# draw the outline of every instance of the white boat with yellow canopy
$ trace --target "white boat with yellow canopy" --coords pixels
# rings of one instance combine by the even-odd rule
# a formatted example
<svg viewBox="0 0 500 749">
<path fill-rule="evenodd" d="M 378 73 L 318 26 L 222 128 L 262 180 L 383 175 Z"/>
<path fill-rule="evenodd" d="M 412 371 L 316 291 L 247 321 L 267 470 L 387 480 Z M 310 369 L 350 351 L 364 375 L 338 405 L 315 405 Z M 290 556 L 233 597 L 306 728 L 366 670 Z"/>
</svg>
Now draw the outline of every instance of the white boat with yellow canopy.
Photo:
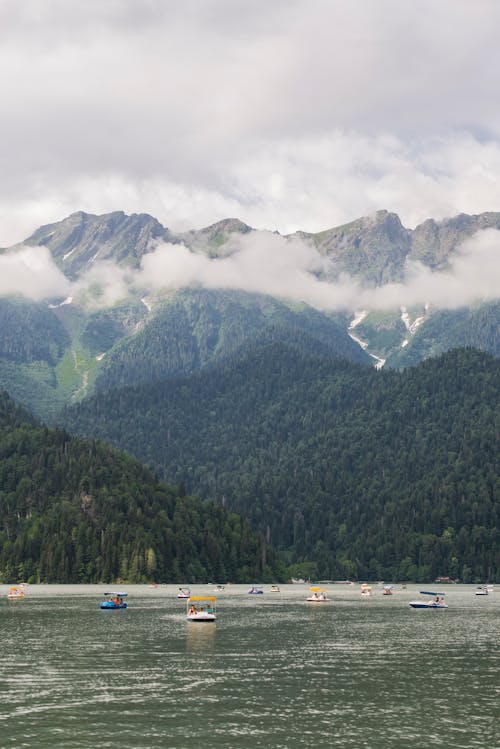
<svg viewBox="0 0 500 749">
<path fill-rule="evenodd" d="M 187 602 L 187 620 L 193 622 L 214 622 L 216 619 L 216 598 L 213 596 L 191 596 Z"/>
<path fill-rule="evenodd" d="M 11 586 L 8 591 L 7 596 L 9 600 L 22 600 L 25 596 L 25 592 L 23 586 Z"/>
<path fill-rule="evenodd" d="M 309 602 L 320 603 L 327 602 L 330 600 L 327 596 L 327 590 L 317 586 L 313 586 L 308 589 L 311 591 L 311 595 L 306 598 L 306 601 Z"/>
</svg>

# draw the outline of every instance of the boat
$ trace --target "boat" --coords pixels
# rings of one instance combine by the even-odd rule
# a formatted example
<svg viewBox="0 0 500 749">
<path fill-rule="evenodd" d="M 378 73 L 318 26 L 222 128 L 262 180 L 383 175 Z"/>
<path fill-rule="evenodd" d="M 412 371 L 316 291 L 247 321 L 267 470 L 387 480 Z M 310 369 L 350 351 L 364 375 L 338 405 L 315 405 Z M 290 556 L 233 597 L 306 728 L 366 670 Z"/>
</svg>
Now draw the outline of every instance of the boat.
<svg viewBox="0 0 500 749">
<path fill-rule="evenodd" d="M 213 596 L 193 596 L 188 599 L 187 604 L 187 620 L 193 622 L 214 622 L 216 619 L 216 598 Z"/>
<path fill-rule="evenodd" d="M 252 586 L 248 591 L 248 594 L 252 594 L 256 595 L 264 593 L 263 589 L 261 585 L 254 585 L 256 586 Z"/>
<path fill-rule="evenodd" d="M 125 592 L 117 591 L 106 593 L 103 594 L 109 598 L 105 601 L 99 603 L 101 609 L 127 609 L 127 603 L 123 600 L 129 595 Z"/>
<path fill-rule="evenodd" d="M 489 595 L 489 591 L 488 587 L 485 586 L 485 587 L 478 586 L 477 590 L 475 591 L 475 595 L 478 596 L 485 596 Z"/>
<path fill-rule="evenodd" d="M 362 585 L 361 583 L 361 588 L 360 592 L 362 597 L 367 597 L 371 596 L 372 592 L 372 588 L 369 584 L 364 583 Z"/>
<path fill-rule="evenodd" d="M 310 587 L 310 591 L 312 591 L 312 595 L 308 596 L 306 599 L 307 602 L 315 602 L 313 603 L 328 602 L 330 599 L 326 596 L 327 591 L 320 587 L 314 586 L 315 587 Z"/>
<path fill-rule="evenodd" d="M 418 609 L 444 609 L 448 608 L 448 607 L 444 600 L 445 594 L 436 592 L 428 591 L 420 591 L 420 595 L 433 596 L 432 600 L 426 601 L 420 600 L 414 601 L 410 601 L 409 604 L 410 607 Z"/>
<path fill-rule="evenodd" d="M 177 597 L 179 599 L 189 599 L 191 595 L 191 593 L 190 588 L 184 587 L 179 587 Z"/>
<path fill-rule="evenodd" d="M 382 595 L 388 596 L 394 594 L 394 586 L 392 585 L 384 585 Z"/>
<path fill-rule="evenodd" d="M 280 589 L 278 585 L 272 585 L 270 591 L 268 592 L 273 593 L 279 593 L 280 591 Z"/>
<path fill-rule="evenodd" d="M 214 589 L 215 591 L 220 592 L 224 591 L 226 586 L 219 584 L 214 587 Z"/>
<path fill-rule="evenodd" d="M 23 587 L 11 586 L 8 591 L 7 596 L 8 600 L 22 600 L 25 596 L 25 592 Z"/>
</svg>

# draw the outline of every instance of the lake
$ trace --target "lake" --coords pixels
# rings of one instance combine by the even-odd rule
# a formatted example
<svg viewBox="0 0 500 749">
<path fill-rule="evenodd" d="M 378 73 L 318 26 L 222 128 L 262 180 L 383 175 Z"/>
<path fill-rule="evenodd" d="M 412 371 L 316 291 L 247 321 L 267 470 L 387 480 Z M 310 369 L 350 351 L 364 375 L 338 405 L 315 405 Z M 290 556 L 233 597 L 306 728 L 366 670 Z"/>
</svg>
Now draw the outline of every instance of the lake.
<svg viewBox="0 0 500 749">
<path fill-rule="evenodd" d="M 231 585 L 217 595 L 217 623 L 193 624 L 185 620 L 185 602 L 176 598 L 177 586 L 122 586 L 129 593 L 128 610 L 100 611 L 105 586 L 53 585 L 30 586 L 24 601 L 7 601 L 7 585 L 0 586 L 0 627 L 2 650 L 0 677 L 0 749 L 120 747 L 125 749 L 215 747 L 246 748 L 342 747 L 356 749 L 417 749 L 430 747 L 495 749 L 499 748 L 499 635 L 500 589 L 485 597 L 475 597 L 473 586 L 453 585 L 429 589 L 445 590 L 448 610 L 412 610 L 408 604 L 423 586 L 395 586 L 394 596 L 382 596 L 382 587 L 374 584 L 371 598 L 361 599 L 358 585 L 327 585 L 332 601 L 324 604 L 306 604 L 307 585 L 281 585 L 281 593 L 247 594 L 249 586 Z M 211 586 L 192 586 L 193 594 L 214 594 Z"/>
</svg>

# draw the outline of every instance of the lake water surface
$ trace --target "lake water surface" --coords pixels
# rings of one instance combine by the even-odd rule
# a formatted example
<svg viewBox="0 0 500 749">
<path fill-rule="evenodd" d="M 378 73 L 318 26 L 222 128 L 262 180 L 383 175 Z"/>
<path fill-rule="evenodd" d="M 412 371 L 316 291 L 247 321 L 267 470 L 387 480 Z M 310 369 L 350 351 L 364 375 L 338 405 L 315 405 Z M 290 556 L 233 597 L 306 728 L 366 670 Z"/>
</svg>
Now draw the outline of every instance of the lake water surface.
<svg viewBox="0 0 500 749">
<path fill-rule="evenodd" d="M 217 624 L 192 624 L 185 620 L 185 601 L 176 599 L 177 587 L 122 586 L 129 592 L 128 610 L 102 611 L 97 608 L 106 586 L 30 586 L 24 601 L 8 602 L 6 586 L 0 586 L 0 634 L 3 654 L 0 669 L 0 749 L 120 747 L 124 749 L 209 747 L 247 748 L 342 747 L 356 749 L 421 749 L 429 747 L 499 749 L 499 653 L 500 589 L 486 597 L 476 597 L 472 586 L 446 586 L 448 609 L 443 611 L 412 610 L 407 602 L 418 597 L 419 586 L 397 587 L 393 597 L 384 597 L 380 586 L 374 586 L 372 598 L 360 599 L 359 586 L 327 585 L 332 601 L 326 604 L 306 604 L 307 585 L 280 586 L 282 592 L 253 596 L 247 594 L 248 586 L 229 586 L 217 595 Z M 211 594 L 210 586 L 193 586 L 192 594 Z"/>
</svg>

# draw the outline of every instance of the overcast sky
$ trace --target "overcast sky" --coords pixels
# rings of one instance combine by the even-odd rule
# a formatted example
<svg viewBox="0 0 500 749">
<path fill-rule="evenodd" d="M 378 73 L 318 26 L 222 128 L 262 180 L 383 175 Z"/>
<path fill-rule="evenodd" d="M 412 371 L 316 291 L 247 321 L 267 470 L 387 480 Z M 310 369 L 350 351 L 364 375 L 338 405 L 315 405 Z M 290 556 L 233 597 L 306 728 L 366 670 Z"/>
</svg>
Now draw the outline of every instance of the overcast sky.
<svg viewBox="0 0 500 749">
<path fill-rule="evenodd" d="M 0 92 L 2 105 L 0 151 L 0 246 L 22 240 L 40 225 L 61 219 L 76 210 L 98 213 L 119 210 L 150 213 L 171 229 L 198 228 L 226 217 L 237 217 L 257 228 L 319 231 L 384 208 L 398 212 L 404 224 L 411 227 L 427 218 L 500 209 L 500 43 L 500 3 L 496 0 L 180 0 L 0 0 Z"/>
</svg>

